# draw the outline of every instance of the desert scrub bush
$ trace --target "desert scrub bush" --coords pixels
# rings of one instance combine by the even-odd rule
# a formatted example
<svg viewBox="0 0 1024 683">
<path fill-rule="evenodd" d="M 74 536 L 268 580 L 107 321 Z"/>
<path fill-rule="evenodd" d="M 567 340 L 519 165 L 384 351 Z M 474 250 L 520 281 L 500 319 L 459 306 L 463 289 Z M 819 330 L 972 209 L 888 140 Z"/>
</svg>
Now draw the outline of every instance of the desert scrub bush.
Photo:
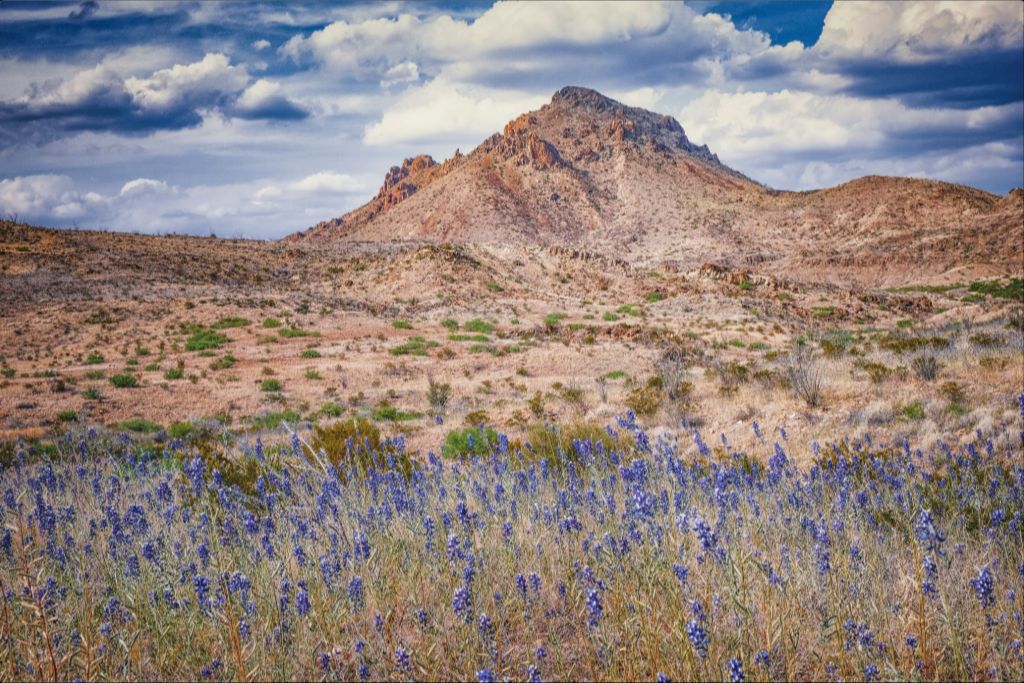
<svg viewBox="0 0 1024 683">
<path fill-rule="evenodd" d="M 821 403 L 824 380 L 824 373 L 813 351 L 809 346 L 796 344 L 791 350 L 786 363 L 786 370 L 790 386 L 795 395 L 811 407 L 818 407 Z"/>
<path fill-rule="evenodd" d="M 993 297 L 1011 299 L 1024 302 L 1024 279 L 1018 278 L 1009 278 L 1008 282 L 999 279 L 973 282 L 968 286 L 968 290 L 973 293 L 986 294 Z"/>
<path fill-rule="evenodd" d="M 280 381 L 274 378 L 270 378 L 261 381 L 259 386 L 261 391 L 266 392 L 278 392 L 282 390 L 282 385 Z"/>
<path fill-rule="evenodd" d="M 271 411 L 255 416 L 251 420 L 252 428 L 258 431 L 271 431 L 276 430 L 283 424 L 289 424 L 296 423 L 301 419 L 300 415 L 293 410 L 287 409 L 277 412 Z"/>
<path fill-rule="evenodd" d="M 660 291 L 657 290 L 647 295 L 645 300 L 649 303 L 655 303 L 664 300 L 666 297 L 666 295 Z"/>
<path fill-rule="evenodd" d="M 925 408 L 922 402 L 918 400 L 914 401 L 901 407 L 901 413 L 906 419 L 913 420 L 923 420 L 926 416 Z"/>
<path fill-rule="evenodd" d="M 451 393 L 451 387 L 449 383 L 436 382 L 433 377 L 428 375 L 428 385 L 427 396 L 428 402 L 435 414 L 443 415 L 447 408 Z"/>
<path fill-rule="evenodd" d="M 493 324 L 485 320 L 479 318 L 475 318 L 465 322 L 462 328 L 469 332 L 488 335 L 494 332 L 494 328 Z"/>
<path fill-rule="evenodd" d="M 820 340 L 819 344 L 824 355 L 830 358 L 837 358 L 844 355 L 853 342 L 852 336 L 846 330 L 829 330 Z"/>
<path fill-rule="evenodd" d="M 451 334 L 447 336 L 450 341 L 463 342 L 489 343 L 491 338 L 484 334 Z"/>
<path fill-rule="evenodd" d="M 609 380 L 616 380 L 625 378 L 627 376 L 624 370 L 615 370 L 607 373 L 606 376 Z"/>
<path fill-rule="evenodd" d="M 411 323 L 405 320 L 394 320 L 392 323 L 392 327 L 396 329 L 401 329 L 410 330 L 414 328 Z"/>
<path fill-rule="evenodd" d="M 857 363 L 865 372 L 873 384 L 880 384 L 884 382 L 892 376 L 893 370 L 888 366 L 883 363 L 876 361 L 865 361 Z"/>
<path fill-rule="evenodd" d="M 120 430 L 146 434 L 155 433 L 161 431 L 161 426 L 155 422 L 141 418 L 133 418 L 120 422 L 117 426 Z"/>
<path fill-rule="evenodd" d="M 281 327 L 281 323 L 278 319 L 270 317 L 263 320 L 262 324 L 261 326 L 266 329 L 275 329 Z"/>
<path fill-rule="evenodd" d="M 85 360 L 85 365 L 92 365 L 101 364 L 105 362 L 105 358 L 102 353 L 96 352 L 91 352 Z"/>
<path fill-rule="evenodd" d="M 453 331 L 459 329 L 459 324 L 457 320 L 450 318 L 446 318 L 441 321 L 441 325 L 447 329 Z"/>
<path fill-rule="evenodd" d="M 98 388 L 94 387 L 88 387 L 81 392 L 82 399 L 94 401 L 102 398 L 101 394 Z"/>
<path fill-rule="evenodd" d="M 423 337 L 419 336 L 414 336 L 409 341 L 388 350 L 391 355 L 400 356 L 405 355 L 424 356 L 428 355 L 429 349 L 438 347 L 439 343 L 433 340 L 427 340 Z"/>
<path fill-rule="evenodd" d="M 300 358 L 313 359 L 320 358 L 321 356 L 320 351 L 314 348 L 309 349 L 304 349 L 300 354 Z"/>
<path fill-rule="evenodd" d="M 217 349 L 231 341 L 227 336 L 213 330 L 206 329 L 194 330 L 185 343 L 185 350 L 191 352 Z"/>
<path fill-rule="evenodd" d="M 462 429 L 450 431 L 446 436 L 441 448 L 442 455 L 447 458 L 459 458 L 473 456 L 487 456 L 498 443 L 498 434 L 493 428 L 473 427 L 467 427 Z"/>
<path fill-rule="evenodd" d="M 237 328 L 249 326 L 252 323 L 248 319 L 240 317 L 224 317 L 211 325 L 211 329 L 215 330 Z"/>
<path fill-rule="evenodd" d="M 373 418 L 378 421 L 408 421 L 421 418 L 424 414 L 413 411 L 402 411 L 385 400 L 378 403 L 373 412 Z"/>
<path fill-rule="evenodd" d="M 627 315 L 635 317 L 643 317 L 643 312 L 632 304 L 627 304 L 619 307 L 616 311 L 619 314 Z"/>
<path fill-rule="evenodd" d="M 320 337 L 320 332 L 316 331 L 307 330 L 295 327 L 289 328 L 282 328 L 277 331 L 280 337 L 288 339 L 295 338 L 316 337 Z"/>
<path fill-rule="evenodd" d="M 916 376 L 923 381 L 932 381 L 936 379 L 940 369 L 940 363 L 933 355 L 922 355 L 913 359 L 911 366 Z"/>
<path fill-rule="evenodd" d="M 304 373 L 304 377 L 309 380 L 322 380 L 322 375 L 317 370 L 312 368 L 308 368 Z"/>
<path fill-rule="evenodd" d="M 117 388 L 134 388 L 140 385 L 136 375 L 128 373 L 119 373 L 109 377 L 110 384 Z"/>
<path fill-rule="evenodd" d="M 72 410 L 63 410 L 58 412 L 56 416 L 58 421 L 63 422 L 73 422 L 78 419 L 78 415 L 76 411 Z"/>
<path fill-rule="evenodd" d="M 315 425 L 308 445 L 301 448 L 309 462 L 316 465 L 328 464 L 343 482 L 364 477 L 372 470 L 380 472 L 391 470 L 408 477 L 414 469 L 414 464 L 401 446 L 390 440 L 382 439 L 380 430 L 368 420 L 361 418 L 351 418 L 338 421 L 328 426 Z"/>
<path fill-rule="evenodd" d="M 656 371 L 659 378 L 666 397 L 672 404 L 684 403 L 688 398 L 694 386 L 685 380 L 688 375 L 685 352 L 680 347 L 672 346 L 662 351 L 655 364 Z"/>
<path fill-rule="evenodd" d="M 165 380 L 172 381 L 179 380 L 184 378 L 184 368 L 183 364 L 169 369 L 165 371 L 164 376 Z"/>
<path fill-rule="evenodd" d="M 610 311 L 607 311 L 602 314 L 602 320 L 609 322 L 615 322 L 620 320 L 621 318 L 619 315 Z"/>
<path fill-rule="evenodd" d="M 639 417 L 652 417 L 660 407 L 665 395 L 659 377 L 650 377 L 646 384 L 630 391 L 623 403 Z"/>
<path fill-rule="evenodd" d="M 232 354 L 228 353 L 223 356 L 215 360 L 211 361 L 209 366 L 211 370 L 222 370 L 232 368 L 236 363 L 236 359 Z"/>
</svg>

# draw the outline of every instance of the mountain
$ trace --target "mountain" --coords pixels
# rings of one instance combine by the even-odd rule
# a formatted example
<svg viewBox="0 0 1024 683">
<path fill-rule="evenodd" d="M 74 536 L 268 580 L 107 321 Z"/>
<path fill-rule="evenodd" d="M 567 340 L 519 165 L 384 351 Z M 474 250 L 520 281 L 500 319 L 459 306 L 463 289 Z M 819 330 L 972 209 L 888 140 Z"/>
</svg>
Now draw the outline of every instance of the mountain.
<svg viewBox="0 0 1024 683">
<path fill-rule="evenodd" d="M 866 177 L 825 190 L 794 192 L 773 190 L 724 165 L 707 147 L 693 144 L 675 118 L 624 105 L 587 88 L 567 87 L 555 93 L 549 104 L 515 119 L 467 155 L 459 152 L 441 164 L 423 154 L 390 169 L 376 197 L 358 209 L 287 238 L 293 240 L 404 241 L 519 243 L 559 246 L 609 254 L 639 263 L 668 263 L 684 269 L 711 262 L 773 269 L 786 274 L 815 276 L 826 267 L 856 279 L 861 271 L 873 280 L 886 281 L 894 259 L 925 278 L 971 262 L 998 270 L 1019 269 L 1017 253 L 1024 232 L 1024 192 L 1002 197 L 960 185 L 908 178 Z M 882 264 L 887 266 L 875 275 L 870 270 Z"/>
</svg>

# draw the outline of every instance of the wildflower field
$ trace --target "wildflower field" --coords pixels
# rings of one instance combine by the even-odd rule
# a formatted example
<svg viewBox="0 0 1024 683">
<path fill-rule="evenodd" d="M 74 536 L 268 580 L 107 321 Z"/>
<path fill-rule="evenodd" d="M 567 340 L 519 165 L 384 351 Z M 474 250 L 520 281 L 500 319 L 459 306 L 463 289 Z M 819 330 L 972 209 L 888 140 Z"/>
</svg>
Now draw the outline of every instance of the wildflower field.
<svg viewBox="0 0 1024 683">
<path fill-rule="evenodd" d="M 790 443 L 784 430 L 768 431 L 753 423 L 761 452 L 737 452 L 724 438 L 704 440 L 695 429 L 649 436 L 629 413 L 597 436 L 548 453 L 482 430 L 465 435 L 471 457 L 409 457 L 401 439 L 347 437 L 340 452 L 302 429 L 278 449 L 255 443 L 198 444 L 176 439 L 160 446 L 137 444 L 123 434 L 75 433 L 44 456 L 21 450 L 4 466 L 0 571 L 0 675 L 3 679 L 410 680 L 867 680 L 1022 679 L 1024 434 L 979 434 L 975 443 L 923 452 L 910 443 L 879 443 L 864 434 L 827 445 Z"/>
</svg>

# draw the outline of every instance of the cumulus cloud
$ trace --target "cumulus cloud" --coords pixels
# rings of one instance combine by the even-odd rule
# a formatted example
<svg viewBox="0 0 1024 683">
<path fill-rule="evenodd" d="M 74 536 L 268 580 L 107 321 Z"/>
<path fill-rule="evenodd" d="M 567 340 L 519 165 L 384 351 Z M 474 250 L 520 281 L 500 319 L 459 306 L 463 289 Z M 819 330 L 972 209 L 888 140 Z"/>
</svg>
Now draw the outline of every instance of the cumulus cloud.
<svg viewBox="0 0 1024 683">
<path fill-rule="evenodd" d="M 260 79 L 251 84 L 239 97 L 231 111 L 241 118 L 254 118 L 292 120 L 302 119 L 308 117 L 308 111 L 299 103 L 281 94 L 281 86 L 278 82 L 266 79 Z"/>
<path fill-rule="evenodd" d="M 908 169 L 907 160 L 922 157 L 944 160 L 941 171 L 948 177 L 949 159 L 955 158 L 958 150 L 967 151 L 994 143 L 1019 141 L 1024 104 L 1018 103 L 967 110 L 952 108 L 915 109 L 893 99 L 871 99 L 785 90 L 778 92 L 746 92 L 740 93 L 706 92 L 682 108 L 678 116 L 691 138 L 709 145 L 727 162 L 760 180 L 785 187 L 814 187 L 828 176 L 821 169 L 829 165 L 871 173 L 895 173 L 894 159 L 905 162 L 897 168 Z M 1006 155 L 1004 150 L 1003 162 L 1020 164 L 1020 153 Z M 804 164 L 808 172 L 794 170 Z"/>
<path fill-rule="evenodd" d="M 17 215 L 19 219 L 46 225 L 139 231 L 150 233 L 175 232 L 206 234 L 212 231 L 227 235 L 243 232 L 255 237 L 274 237 L 306 227 L 311 223 L 331 217 L 353 205 L 352 193 L 364 191 L 362 184 L 346 174 L 324 171 L 296 180 L 268 184 L 266 180 L 212 185 L 176 186 L 152 178 L 137 178 L 125 182 L 118 193 L 109 194 L 81 191 L 68 175 L 31 175 L 0 180 L 0 215 Z"/>
<path fill-rule="evenodd" d="M 280 83 L 262 79 L 253 82 L 246 66 L 232 63 L 224 53 L 208 53 L 199 61 L 171 66 L 142 73 L 122 56 L 104 61 L 91 68 L 80 70 L 63 78 L 30 84 L 20 95 L 5 101 L 0 98 L 0 121 L 8 138 L 0 137 L 0 145 L 15 144 L 26 139 L 39 143 L 83 131 L 113 130 L 122 134 L 148 134 L 156 130 L 198 126 L 208 111 L 252 119 L 301 119 L 309 115 L 304 106 L 280 93 Z"/>
<path fill-rule="evenodd" d="M 443 78 L 437 78 L 422 87 L 410 89 L 400 97 L 396 104 L 386 111 L 379 121 L 368 126 L 365 131 L 364 142 L 371 145 L 387 145 L 417 141 L 452 141 L 479 140 L 497 131 L 509 120 L 524 112 L 539 107 L 549 97 L 498 90 L 492 90 L 454 84 Z"/>
<path fill-rule="evenodd" d="M 268 40 L 264 39 L 260 39 L 251 43 L 251 46 L 255 49 L 260 51 L 265 49 L 271 46 L 271 44 Z"/>
<path fill-rule="evenodd" d="M 935 2 L 931 0 L 915 2 L 836 2 L 827 15 L 822 33 L 815 47 L 821 54 L 861 59 L 874 58 L 903 63 L 947 62 L 968 54 L 1024 48 L 1024 4 L 1012 2 Z"/>
</svg>

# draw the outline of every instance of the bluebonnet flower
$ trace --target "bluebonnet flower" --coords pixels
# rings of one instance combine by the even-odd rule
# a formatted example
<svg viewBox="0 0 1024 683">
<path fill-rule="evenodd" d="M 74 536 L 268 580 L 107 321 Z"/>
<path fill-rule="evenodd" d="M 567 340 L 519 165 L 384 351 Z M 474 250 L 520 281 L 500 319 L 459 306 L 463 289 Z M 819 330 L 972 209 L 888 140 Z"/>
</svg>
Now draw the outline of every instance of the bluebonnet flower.
<svg viewBox="0 0 1024 683">
<path fill-rule="evenodd" d="M 412 671 L 412 665 L 410 657 L 407 651 L 403 647 L 398 647 L 395 651 L 395 661 L 398 669 L 404 671 Z"/>
<path fill-rule="evenodd" d="M 671 683 L 671 679 L 667 675 L 662 672 L 658 672 L 656 675 L 656 679 L 657 683 Z"/>
<path fill-rule="evenodd" d="M 210 580 L 206 577 L 202 575 L 196 575 L 193 579 L 193 583 L 198 603 L 201 608 L 205 608 L 207 604 L 210 590 Z"/>
<path fill-rule="evenodd" d="M 995 603 L 993 578 L 989 567 L 985 566 L 979 572 L 978 576 L 969 580 L 972 586 L 979 602 L 983 609 L 986 609 Z"/>
<path fill-rule="evenodd" d="M 863 671 L 864 675 L 864 679 L 870 683 L 878 680 L 879 676 L 879 672 L 878 668 L 876 664 L 872 662 L 866 665 Z"/>
<path fill-rule="evenodd" d="M 298 581 L 298 589 L 296 593 L 296 609 L 299 616 L 304 616 L 309 613 L 310 607 L 309 595 L 308 593 L 306 581 Z"/>
<path fill-rule="evenodd" d="M 742 661 L 738 658 L 732 658 L 727 663 L 727 669 L 730 676 L 730 681 L 733 683 L 741 683 L 745 680 L 745 676 L 742 665 Z"/>
<path fill-rule="evenodd" d="M 908 635 L 905 640 L 907 647 L 912 650 L 916 649 L 918 642 L 918 638 L 913 635 Z"/>
<path fill-rule="evenodd" d="M 588 622 L 591 627 L 596 627 L 600 621 L 603 610 L 601 595 L 598 589 L 594 588 L 587 589 L 586 602 L 589 617 Z"/>
<path fill-rule="evenodd" d="M 496 679 L 492 671 L 488 668 L 485 668 L 476 672 L 476 680 L 480 683 L 494 683 Z"/>
<path fill-rule="evenodd" d="M 765 650 L 761 649 L 755 656 L 754 661 L 755 665 L 761 666 L 765 668 L 770 668 L 770 660 L 769 653 Z"/>
<path fill-rule="evenodd" d="M 694 619 L 687 623 L 686 629 L 687 635 L 691 645 L 701 658 L 706 657 L 709 644 L 709 638 L 707 632 L 698 620 Z"/>
<path fill-rule="evenodd" d="M 543 683 L 540 671 L 538 667 L 532 664 L 531 664 L 526 667 L 525 675 L 528 683 Z"/>
<path fill-rule="evenodd" d="M 493 623 L 486 613 L 481 613 L 478 618 L 478 631 L 486 640 L 493 636 L 494 628 Z"/>
<path fill-rule="evenodd" d="M 461 586 L 454 592 L 452 603 L 453 609 L 456 615 L 461 617 L 468 623 L 472 617 L 472 609 L 470 592 L 466 586 Z"/>
<path fill-rule="evenodd" d="M 673 564 L 673 570 L 676 577 L 681 584 L 685 585 L 687 581 L 688 575 L 688 569 L 684 566 L 680 564 Z"/>
<path fill-rule="evenodd" d="M 348 585 L 348 595 L 350 600 L 357 609 L 361 609 L 363 605 L 363 595 L 364 591 L 363 586 L 363 581 L 361 577 L 355 576 L 350 581 Z"/>
<path fill-rule="evenodd" d="M 424 609 L 420 608 L 416 610 L 416 619 L 418 623 L 422 626 L 426 626 L 428 619 L 427 613 Z"/>
<path fill-rule="evenodd" d="M 547 649 L 543 646 L 538 646 L 535 651 L 535 658 L 539 661 L 544 661 L 547 656 Z"/>
</svg>

